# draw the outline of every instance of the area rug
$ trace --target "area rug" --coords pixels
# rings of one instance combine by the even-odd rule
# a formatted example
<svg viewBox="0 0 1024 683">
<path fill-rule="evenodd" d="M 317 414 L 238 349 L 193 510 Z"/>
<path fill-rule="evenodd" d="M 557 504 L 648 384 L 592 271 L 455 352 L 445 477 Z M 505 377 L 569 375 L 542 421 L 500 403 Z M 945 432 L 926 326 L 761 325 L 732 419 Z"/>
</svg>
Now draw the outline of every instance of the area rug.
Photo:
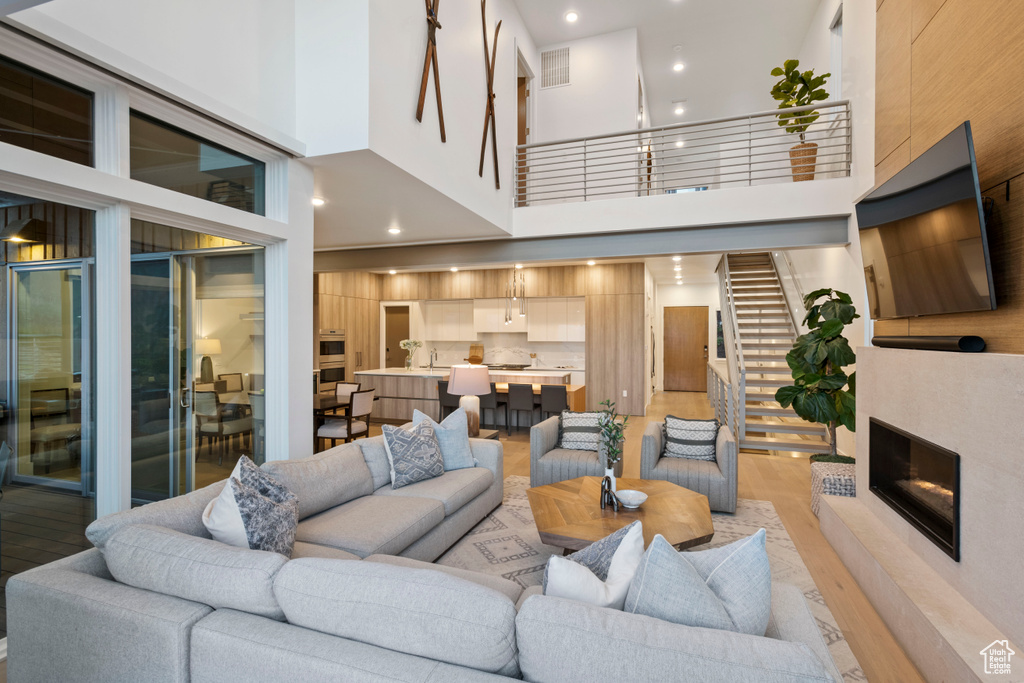
<svg viewBox="0 0 1024 683">
<path fill-rule="evenodd" d="M 549 556 L 562 553 L 561 549 L 541 543 L 527 498 L 528 477 L 511 476 L 506 478 L 503 504 L 489 515 L 439 559 L 436 563 L 502 576 L 525 587 L 541 584 L 545 565 Z M 774 580 L 798 586 L 803 592 L 836 664 L 846 681 L 862 681 L 866 678 L 834 618 L 824 601 L 771 502 L 739 499 L 735 515 L 713 513 L 715 532 L 712 542 L 693 549 L 700 550 L 722 545 L 752 534 L 763 527 L 767 534 L 767 550 Z"/>
</svg>

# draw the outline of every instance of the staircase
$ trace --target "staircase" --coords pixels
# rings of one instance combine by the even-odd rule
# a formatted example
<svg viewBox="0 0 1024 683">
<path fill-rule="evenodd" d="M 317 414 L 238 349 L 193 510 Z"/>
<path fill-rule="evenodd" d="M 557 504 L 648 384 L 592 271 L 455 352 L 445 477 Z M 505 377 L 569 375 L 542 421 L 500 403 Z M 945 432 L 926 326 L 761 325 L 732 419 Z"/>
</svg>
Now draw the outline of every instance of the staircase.
<svg viewBox="0 0 1024 683">
<path fill-rule="evenodd" d="M 784 358 L 798 335 L 798 327 L 791 314 L 780 279 L 770 253 L 726 254 L 724 261 L 727 277 L 726 305 L 735 310 L 736 340 L 745 383 L 740 383 L 744 391 L 743 433 L 739 444 L 742 449 L 750 450 L 830 453 L 827 430 L 824 426 L 804 421 L 790 408 L 785 410 L 774 398 L 775 391 L 780 387 L 792 384 L 791 372 Z"/>
</svg>

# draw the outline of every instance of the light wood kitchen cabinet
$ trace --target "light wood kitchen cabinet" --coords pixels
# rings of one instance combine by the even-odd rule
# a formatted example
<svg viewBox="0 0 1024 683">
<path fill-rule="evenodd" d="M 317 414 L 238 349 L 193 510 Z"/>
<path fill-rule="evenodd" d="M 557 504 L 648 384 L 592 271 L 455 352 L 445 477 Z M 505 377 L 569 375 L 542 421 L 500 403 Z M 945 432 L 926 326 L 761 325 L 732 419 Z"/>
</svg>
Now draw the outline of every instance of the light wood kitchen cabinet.
<svg viewBox="0 0 1024 683">
<path fill-rule="evenodd" d="M 518 301 L 513 302 L 512 319 L 511 324 L 505 325 L 505 318 L 507 302 L 503 297 L 499 299 L 477 299 L 473 301 L 475 333 L 509 333 L 528 332 L 527 323 L 529 316 L 529 307 L 526 317 L 520 317 Z"/>
<path fill-rule="evenodd" d="M 343 299 L 346 342 L 346 379 L 353 382 L 356 372 L 379 368 L 379 305 L 377 301 L 352 297 L 340 297 Z"/>
<path fill-rule="evenodd" d="M 425 335 L 427 341 L 476 341 L 477 337 L 474 327 L 474 305 L 472 300 L 452 300 L 450 301 L 426 301 L 422 303 L 425 325 Z"/>
</svg>

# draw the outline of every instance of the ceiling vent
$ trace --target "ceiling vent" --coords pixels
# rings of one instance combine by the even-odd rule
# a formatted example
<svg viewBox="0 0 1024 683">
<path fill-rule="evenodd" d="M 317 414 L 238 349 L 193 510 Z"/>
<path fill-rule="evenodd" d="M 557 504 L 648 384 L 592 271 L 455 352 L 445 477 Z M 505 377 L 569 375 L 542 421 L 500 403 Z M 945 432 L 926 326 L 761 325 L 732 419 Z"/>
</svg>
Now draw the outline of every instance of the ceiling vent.
<svg viewBox="0 0 1024 683">
<path fill-rule="evenodd" d="M 570 47 L 565 47 L 541 52 L 541 88 L 546 88 L 570 85 L 569 57 Z"/>
</svg>

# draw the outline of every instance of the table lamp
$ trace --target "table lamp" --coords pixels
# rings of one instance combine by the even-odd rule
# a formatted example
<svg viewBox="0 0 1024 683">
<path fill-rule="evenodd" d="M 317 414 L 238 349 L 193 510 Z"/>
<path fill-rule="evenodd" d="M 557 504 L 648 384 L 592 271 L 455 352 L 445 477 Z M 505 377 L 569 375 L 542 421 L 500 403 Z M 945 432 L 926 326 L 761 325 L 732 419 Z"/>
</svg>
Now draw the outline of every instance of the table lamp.
<svg viewBox="0 0 1024 683">
<path fill-rule="evenodd" d="M 218 355 L 222 353 L 221 343 L 219 339 L 214 339 L 204 338 L 195 341 L 195 353 L 202 355 L 200 371 L 200 383 L 209 383 L 214 381 L 214 376 L 211 355 Z"/>
<path fill-rule="evenodd" d="M 482 365 L 456 365 L 451 367 L 448 389 L 449 394 L 461 396 L 459 403 L 460 407 L 465 409 L 467 416 L 469 437 L 478 437 L 480 432 L 480 403 L 479 396 L 490 393 L 490 382 L 489 367 Z"/>
</svg>

